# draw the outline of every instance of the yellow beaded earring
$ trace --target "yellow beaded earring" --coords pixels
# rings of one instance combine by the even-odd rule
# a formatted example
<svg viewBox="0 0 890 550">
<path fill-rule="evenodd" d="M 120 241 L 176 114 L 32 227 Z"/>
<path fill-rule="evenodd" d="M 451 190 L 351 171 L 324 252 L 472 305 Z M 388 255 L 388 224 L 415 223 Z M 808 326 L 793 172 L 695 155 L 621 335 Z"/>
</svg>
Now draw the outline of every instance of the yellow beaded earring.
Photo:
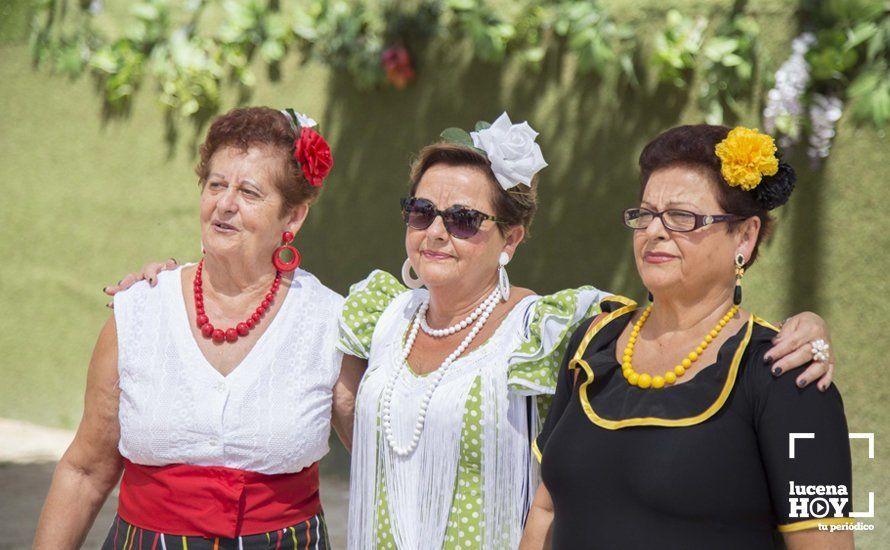
<svg viewBox="0 0 890 550">
<path fill-rule="evenodd" d="M 744 266 L 745 264 L 745 257 L 740 253 L 735 256 L 736 274 L 736 283 L 734 293 L 733 303 L 737 306 L 741 304 L 742 298 L 742 293 L 741 280 L 745 272 Z"/>
</svg>

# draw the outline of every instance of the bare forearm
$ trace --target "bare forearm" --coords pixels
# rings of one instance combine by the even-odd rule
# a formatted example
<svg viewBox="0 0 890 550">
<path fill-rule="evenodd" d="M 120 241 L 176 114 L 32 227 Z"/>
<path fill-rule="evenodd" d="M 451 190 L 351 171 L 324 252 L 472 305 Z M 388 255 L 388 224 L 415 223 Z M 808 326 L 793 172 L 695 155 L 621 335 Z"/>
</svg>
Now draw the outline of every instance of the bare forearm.
<svg viewBox="0 0 890 550">
<path fill-rule="evenodd" d="M 56 468 L 48 495 L 40 516 L 33 549 L 73 549 L 81 546 L 98 513 L 120 476 L 120 466 L 111 465 L 100 470 L 86 471 L 67 462 L 63 459 Z"/>
<path fill-rule="evenodd" d="M 346 450 L 351 453 L 352 440 L 354 420 L 353 411 L 353 407 L 347 407 L 339 408 L 335 403 L 332 420 L 332 425 L 340 440 Z"/>
<path fill-rule="evenodd" d="M 547 510 L 541 507 L 533 505 L 528 516 L 520 546 L 520 550 L 547 550 L 551 549 L 550 530 L 552 524 L 553 514 L 552 510 Z"/>
<path fill-rule="evenodd" d="M 332 424 L 340 439 L 347 451 L 351 452 L 353 433 L 356 400 L 361 379 L 367 367 L 367 361 L 351 355 L 344 355 L 342 360 L 341 369 L 338 379 L 333 389 L 333 401 Z"/>
</svg>

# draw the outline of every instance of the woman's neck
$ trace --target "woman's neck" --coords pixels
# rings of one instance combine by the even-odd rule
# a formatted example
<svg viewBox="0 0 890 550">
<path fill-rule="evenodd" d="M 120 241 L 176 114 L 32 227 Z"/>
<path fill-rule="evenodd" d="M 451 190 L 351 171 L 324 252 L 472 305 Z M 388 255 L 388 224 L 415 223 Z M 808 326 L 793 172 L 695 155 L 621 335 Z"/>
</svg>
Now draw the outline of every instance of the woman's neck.
<svg viewBox="0 0 890 550">
<path fill-rule="evenodd" d="M 456 286 L 434 287 L 429 289 L 430 298 L 429 307 L 427 311 L 427 319 L 432 327 L 445 327 L 450 326 L 464 319 L 484 301 L 493 291 L 497 284 L 497 280 L 493 278 L 483 286 L 477 286 L 473 288 L 461 288 Z"/>
<path fill-rule="evenodd" d="M 207 254 L 204 259 L 203 277 L 205 284 L 209 284 L 215 293 L 228 296 L 236 296 L 242 294 L 250 294 L 254 291 L 263 291 L 271 285 L 277 273 L 275 268 L 270 261 L 247 261 L 243 258 L 236 258 Z"/>
<path fill-rule="evenodd" d="M 693 295 L 686 293 L 679 293 L 674 296 L 658 296 L 652 304 L 652 312 L 646 324 L 648 329 L 653 331 L 656 335 L 700 329 L 703 325 L 710 329 L 733 306 L 733 288 L 716 288 L 704 294 Z"/>
</svg>

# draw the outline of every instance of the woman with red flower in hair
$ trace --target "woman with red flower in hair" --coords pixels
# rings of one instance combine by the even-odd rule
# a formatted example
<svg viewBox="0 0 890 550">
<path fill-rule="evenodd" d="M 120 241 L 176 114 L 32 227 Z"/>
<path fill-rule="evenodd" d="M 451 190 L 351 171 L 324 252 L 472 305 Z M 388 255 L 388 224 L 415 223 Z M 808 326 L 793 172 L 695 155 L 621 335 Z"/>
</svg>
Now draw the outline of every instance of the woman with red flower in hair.
<svg viewBox="0 0 890 550">
<path fill-rule="evenodd" d="M 333 387 L 340 371 L 342 355 L 335 349 L 342 298 L 299 267 L 300 255 L 292 243 L 334 162 L 328 144 L 314 128 L 314 120 L 292 111 L 244 107 L 215 119 L 201 148 L 197 171 L 200 188 L 200 226 L 204 256 L 200 262 L 160 273 L 154 287 L 143 281 L 116 295 L 114 313 L 100 332 L 88 373 L 84 415 L 75 439 L 58 465 L 41 517 L 35 548 L 75 548 L 82 543 L 100 507 L 122 474 L 118 513 L 103 548 L 188 548 L 200 543 L 215 548 L 328 548 L 326 528 L 319 500 L 318 462 L 328 451 Z"/>
</svg>

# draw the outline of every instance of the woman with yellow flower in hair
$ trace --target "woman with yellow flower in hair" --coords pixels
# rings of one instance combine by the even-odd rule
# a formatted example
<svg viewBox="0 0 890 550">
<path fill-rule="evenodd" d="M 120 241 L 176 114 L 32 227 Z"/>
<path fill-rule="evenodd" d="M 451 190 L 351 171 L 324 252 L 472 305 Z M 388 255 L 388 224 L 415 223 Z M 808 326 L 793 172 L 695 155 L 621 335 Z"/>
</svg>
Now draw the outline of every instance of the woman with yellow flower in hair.
<svg viewBox="0 0 890 550">
<path fill-rule="evenodd" d="M 853 548 L 853 537 L 840 524 L 850 523 L 851 463 L 847 429 L 841 397 L 834 386 L 823 392 L 796 384 L 792 378 L 771 376 L 762 359 L 777 329 L 742 308 L 742 275 L 756 260 L 759 244 L 773 225 L 769 211 L 787 202 L 794 185 L 794 170 L 778 158 L 773 139 L 754 130 L 700 125 L 674 128 L 652 140 L 641 153 L 641 204 L 624 212 L 624 224 L 634 231 L 633 246 L 637 268 L 653 302 L 644 308 L 619 295 L 603 300 L 600 315 L 582 324 L 574 333 L 563 362 L 552 407 L 533 448 L 541 463 L 542 480 L 529 516 L 521 548 L 772 548 L 781 536 L 788 548 Z M 817 506 L 810 506 L 807 495 L 814 486 L 832 495 Z M 829 352 L 822 341 L 812 342 L 813 361 L 823 361 Z M 809 434 L 789 457 L 789 432 Z"/>
</svg>

